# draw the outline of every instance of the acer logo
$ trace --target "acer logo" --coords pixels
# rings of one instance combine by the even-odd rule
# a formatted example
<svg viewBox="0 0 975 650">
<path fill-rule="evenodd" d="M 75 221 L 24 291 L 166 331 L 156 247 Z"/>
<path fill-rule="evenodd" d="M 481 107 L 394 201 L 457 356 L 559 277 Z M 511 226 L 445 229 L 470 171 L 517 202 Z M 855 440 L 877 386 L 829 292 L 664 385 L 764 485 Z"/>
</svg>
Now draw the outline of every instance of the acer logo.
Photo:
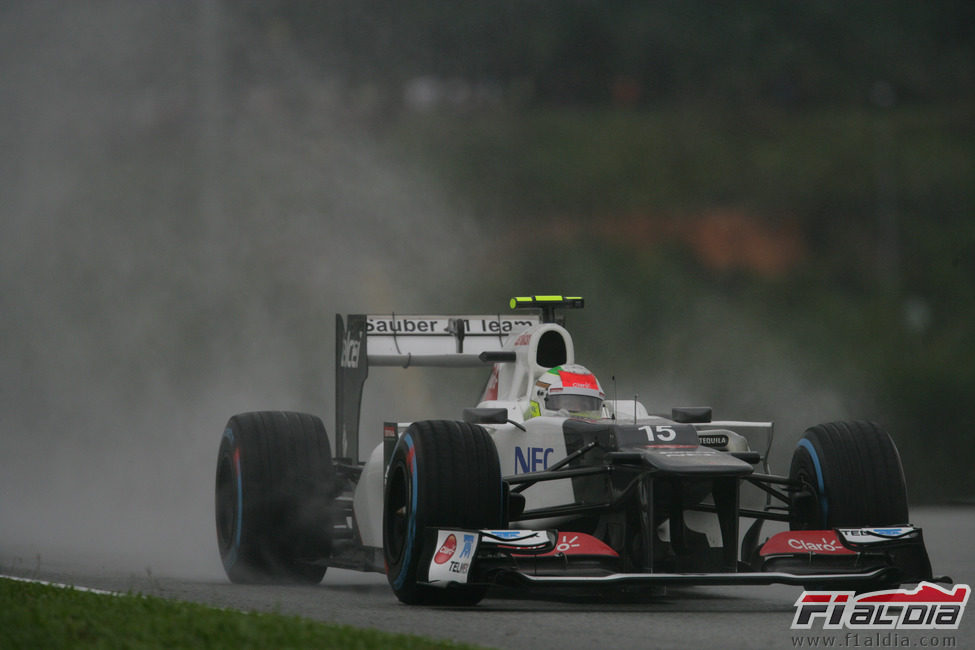
<svg viewBox="0 0 975 650">
<path fill-rule="evenodd" d="M 357 337 L 354 338 L 352 332 L 350 331 L 345 334 L 343 341 L 341 358 L 339 366 L 345 368 L 358 368 L 360 359 L 361 339 Z"/>
</svg>

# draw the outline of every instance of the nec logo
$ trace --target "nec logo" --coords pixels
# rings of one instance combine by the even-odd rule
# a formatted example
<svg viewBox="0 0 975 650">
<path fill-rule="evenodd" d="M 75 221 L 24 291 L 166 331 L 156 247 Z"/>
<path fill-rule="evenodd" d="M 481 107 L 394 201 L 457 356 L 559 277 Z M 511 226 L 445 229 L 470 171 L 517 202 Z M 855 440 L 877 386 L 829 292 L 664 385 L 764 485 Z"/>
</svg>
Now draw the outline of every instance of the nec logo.
<svg viewBox="0 0 975 650">
<path fill-rule="evenodd" d="M 549 456 L 554 453 L 554 448 L 530 447 L 525 448 L 519 447 L 515 447 L 515 463 L 514 474 L 521 474 L 540 471 L 547 469 L 549 465 Z"/>
</svg>

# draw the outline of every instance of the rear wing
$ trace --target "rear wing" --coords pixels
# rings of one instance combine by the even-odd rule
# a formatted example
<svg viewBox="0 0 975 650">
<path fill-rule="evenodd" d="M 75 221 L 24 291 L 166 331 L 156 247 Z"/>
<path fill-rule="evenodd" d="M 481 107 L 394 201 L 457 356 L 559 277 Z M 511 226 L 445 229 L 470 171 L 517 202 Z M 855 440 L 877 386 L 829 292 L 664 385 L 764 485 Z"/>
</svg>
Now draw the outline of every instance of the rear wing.
<svg viewBox="0 0 975 650">
<path fill-rule="evenodd" d="M 362 391 L 370 366 L 404 367 L 479 367 L 502 361 L 514 361 L 514 355 L 502 352 L 504 341 L 510 334 L 522 331 L 541 322 L 539 315 L 519 313 L 482 315 L 378 315 L 350 314 L 344 321 L 341 315 L 336 315 L 336 393 L 335 456 L 358 462 L 358 441 Z"/>
</svg>

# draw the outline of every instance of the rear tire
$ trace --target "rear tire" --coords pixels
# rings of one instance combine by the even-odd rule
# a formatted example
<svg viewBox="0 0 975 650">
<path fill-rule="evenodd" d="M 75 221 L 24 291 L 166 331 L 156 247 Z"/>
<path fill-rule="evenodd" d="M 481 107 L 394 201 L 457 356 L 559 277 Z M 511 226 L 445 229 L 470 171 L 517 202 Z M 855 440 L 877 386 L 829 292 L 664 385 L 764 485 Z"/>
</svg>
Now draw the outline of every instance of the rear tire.
<svg viewBox="0 0 975 650">
<path fill-rule="evenodd" d="M 228 579 L 236 583 L 316 584 L 322 580 L 331 548 L 331 510 L 336 484 L 327 434 L 321 419 L 311 415 L 288 412 L 255 412 L 235 415 L 228 422 L 221 441 L 216 471 L 215 506 L 218 547 Z"/>
<path fill-rule="evenodd" d="M 812 427 L 803 434 L 793 455 L 790 471 L 790 479 L 803 483 L 804 489 L 793 497 L 790 529 L 826 529 L 839 527 L 890 526 L 908 523 L 908 506 L 905 480 L 899 454 L 889 435 L 873 422 L 833 422 Z"/>
<path fill-rule="evenodd" d="M 482 427 L 464 422 L 444 421 L 423 421 L 412 424 L 399 440 L 393 452 L 388 471 L 384 499 L 383 536 L 388 580 L 398 599 L 407 604 L 475 606 L 484 596 L 488 587 L 481 585 L 454 585 L 442 588 L 416 583 L 426 527 L 453 527 L 467 529 L 499 528 L 503 526 L 503 490 L 499 459 L 493 440 Z"/>
</svg>

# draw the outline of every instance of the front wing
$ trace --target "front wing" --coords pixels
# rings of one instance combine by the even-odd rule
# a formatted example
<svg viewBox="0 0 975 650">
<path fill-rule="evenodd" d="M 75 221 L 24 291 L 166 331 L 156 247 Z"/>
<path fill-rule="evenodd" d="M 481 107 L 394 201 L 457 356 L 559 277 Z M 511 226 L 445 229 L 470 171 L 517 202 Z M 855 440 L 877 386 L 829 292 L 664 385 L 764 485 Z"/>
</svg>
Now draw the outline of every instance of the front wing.
<svg viewBox="0 0 975 650">
<path fill-rule="evenodd" d="M 545 530 L 475 530 L 427 528 L 418 573 L 419 583 L 447 588 L 450 584 L 487 584 L 528 589 L 647 587 L 671 585 L 755 585 L 784 584 L 815 588 L 869 589 L 933 579 L 920 528 L 908 526 L 889 528 L 869 528 L 814 531 L 789 531 L 775 535 L 765 543 L 752 563 L 740 563 L 737 571 L 700 573 L 657 572 L 627 568 L 618 553 L 598 539 L 582 533 Z"/>
</svg>

